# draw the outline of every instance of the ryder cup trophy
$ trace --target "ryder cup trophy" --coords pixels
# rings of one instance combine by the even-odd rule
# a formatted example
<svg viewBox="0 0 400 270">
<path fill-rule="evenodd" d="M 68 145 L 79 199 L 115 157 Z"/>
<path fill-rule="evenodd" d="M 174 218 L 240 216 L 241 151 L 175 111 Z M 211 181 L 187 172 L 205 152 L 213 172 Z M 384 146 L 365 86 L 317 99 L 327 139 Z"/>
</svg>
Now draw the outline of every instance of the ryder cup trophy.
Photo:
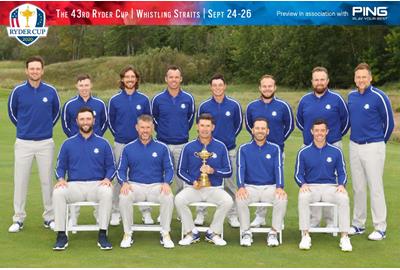
<svg viewBox="0 0 400 270">
<path fill-rule="evenodd" d="M 211 157 L 214 153 L 210 152 L 207 151 L 205 147 L 199 152 L 195 152 L 195 155 L 202 159 L 203 165 L 206 165 L 206 160 Z M 198 180 L 197 180 L 199 184 L 200 187 L 209 187 L 211 186 L 211 182 L 210 181 L 207 173 L 204 173 L 202 172 Z"/>
</svg>

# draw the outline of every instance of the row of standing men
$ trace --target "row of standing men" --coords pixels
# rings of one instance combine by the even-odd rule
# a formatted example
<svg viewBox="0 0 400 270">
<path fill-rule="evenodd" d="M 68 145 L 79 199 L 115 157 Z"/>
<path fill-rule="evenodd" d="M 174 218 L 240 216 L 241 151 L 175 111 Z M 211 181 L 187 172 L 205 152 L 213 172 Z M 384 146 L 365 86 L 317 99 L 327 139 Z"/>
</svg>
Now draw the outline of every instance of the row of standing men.
<svg viewBox="0 0 400 270">
<path fill-rule="evenodd" d="M 350 146 L 350 163 L 353 181 L 354 197 L 353 225 L 350 229 L 350 234 L 362 234 L 365 229 L 367 184 L 371 190 L 372 216 L 375 230 L 369 235 L 370 239 L 380 240 L 386 236 L 386 208 L 384 196 L 382 175 L 385 156 L 385 145 L 393 129 L 393 115 L 388 97 L 380 90 L 371 85 L 372 77 L 368 64 L 360 64 L 355 70 L 355 81 L 357 89 L 349 93 L 348 106 L 340 95 L 328 89 L 329 78 L 327 70 L 322 67 L 315 68 L 312 72 L 313 91 L 303 97 L 299 102 L 296 123 L 303 133 L 304 145 L 309 145 L 312 141 L 311 126 L 316 119 L 325 119 L 329 128 L 327 142 L 341 147 L 341 139 L 351 125 Z M 147 97 L 138 91 L 139 81 L 139 73 L 130 65 L 120 72 L 120 92 L 110 99 L 107 112 L 105 103 L 91 95 L 91 78 L 86 75 L 77 77 L 78 95 L 67 102 L 62 111 L 62 125 L 67 136 L 72 136 L 79 131 L 76 119 L 78 110 L 83 106 L 91 107 L 95 115 L 94 132 L 102 136 L 108 125 L 115 139 L 114 148 L 114 156 L 118 161 L 124 146 L 137 138 L 138 134 L 134 127 L 137 122 L 137 117 L 143 114 L 151 114 L 154 118 L 154 122 L 158 140 L 167 144 L 176 166 L 183 147 L 189 138 L 189 132 L 195 117 L 195 108 L 193 96 L 181 89 L 182 75 L 181 70 L 175 66 L 168 67 L 165 78 L 168 87 L 152 99 L 151 104 Z M 15 146 L 14 201 L 15 214 L 9 232 L 16 232 L 22 229 L 25 216 L 25 202 L 32 158 L 36 157 L 39 167 L 45 211 L 43 215 L 45 227 L 54 227 L 54 216 L 51 197 L 52 188 L 51 177 L 54 143 L 52 139 L 52 128 L 60 115 L 60 102 L 55 88 L 40 80 L 44 72 L 44 63 L 40 57 L 32 57 L 26 61 L 26 72 L 28 80 L 14 89 L 10 95 L 8 108 L 11 121 L 17 126 L 17 138 Z M 250 133 L 256 118 L 262 117 L 268 120 L 269 128 L 268 141 L 277 144 L 284 157 L 284 143 L 294 128 L 294 119 L 290 106 L 284 101 L 275 97 L 276 87 L 274 77 L 265 74 L 260 80 L 259 90 L 262 96 L 248 105 L 245 113 L 246 127 Z M 216 75 L 210 81 L 212 97 L 199 105 L 198 114 L 210 112 L 216 123 L 212 136 L 223 142 L 229 152 L 231 164 L 235 164 L 235 142 L 242 126 L 242 116 L 240 104 L 235 100 L 225 95 L 226 83 L 222 75 Z M 119 184 L 114 190 L 111 224 L 119 224 Z M 265 210 L 258 208 L 256 217 L 251 225 L 258 226 L 265 223 Z M 238 226 L 236 208 L 232 207 L 228 215 L 228 220 L 232 226 Z M 236 188 L 232 179 L 224 182 L 230 195 L 234 198 Z M 145 223 L 152 223 L 149 209 L 141 209 Z M 196 220 L 199 225 L 205 220 L 199 208 Z M 313 213 L 313 224 L 319 223 L 320 213 Z M 177 191 L 182 189 L 184 183 L 176 178 Z M 328 223 L 331 215 L 327 213 Z"/>
</svg>

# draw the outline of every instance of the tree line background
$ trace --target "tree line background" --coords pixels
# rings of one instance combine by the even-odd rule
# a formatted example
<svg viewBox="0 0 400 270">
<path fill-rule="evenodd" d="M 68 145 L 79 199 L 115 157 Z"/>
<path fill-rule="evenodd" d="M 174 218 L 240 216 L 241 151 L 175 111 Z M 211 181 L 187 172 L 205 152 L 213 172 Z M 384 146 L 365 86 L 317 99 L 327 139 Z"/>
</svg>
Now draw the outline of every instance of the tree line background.
<svg viewBox="0 0 400 270">
<path fill-rule="evenodd" d="M 314 66 L 321 65 L 328 68 L 330 75 L 332 88 L 350 88 L 353 84 L 353 69 L 359 63 L 365 61 L 371 65 L 374 77 L 374 83 L 378 85 L 399 81 L 400 69 L 400 27 L 374 26 L 351 27 L 347 26 L 274 26 L 270 27 L 260 26 L 100 26 L 73 26 L 61 27 L 50 27 L 48 37 L 40 40 L 30 47 L 26 47 L 18 43 L 15 39 L 9 38 L 5 27 L 0 28 L 0 60 L 23 60 L 34 54 L 43 55 L 47 64 L 89 58 L 97 58 L 105 56 L 129 56 L 133 64 L 140 69 L 146 82 L 155 83 L 162 83 L 166 63 L 175 63 L 182 66 L 186 83 L 206 83 L 211 75 L 216 72 L 224 73 L 229 82 L 240 83 L 255 83 L 262 74 L 269 73 L 275 76 L 279 84 L 295 88 L 310 87 L 310 72 Z"/>
</svg>

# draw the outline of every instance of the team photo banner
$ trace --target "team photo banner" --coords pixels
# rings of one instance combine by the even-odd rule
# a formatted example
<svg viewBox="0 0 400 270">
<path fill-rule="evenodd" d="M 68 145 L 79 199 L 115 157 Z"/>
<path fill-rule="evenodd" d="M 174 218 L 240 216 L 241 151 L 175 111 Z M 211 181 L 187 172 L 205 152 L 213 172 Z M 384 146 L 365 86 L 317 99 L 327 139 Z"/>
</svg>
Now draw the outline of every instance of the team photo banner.
<svg viewBox="0 0 400 270">
<path fill-rule="evenodd" d="M 2 7 L 0 11 L 1 25 L 9 26 L 9 35 L 42 36 L 46 34 L 47 30 L 46 26 L 65 25 L 400 25 L 400 2 L 394 1 L 371 1 L 367 2 L 347 1 L 258 1 L 254 2 L 242 1 L 229 2 L 219 1 L 136 1 L 119 2 L 115 1 L 87 1 L 83 2 L 67 1 L 49 1 L 15 2 L 2 2 Z"/>
</svg>

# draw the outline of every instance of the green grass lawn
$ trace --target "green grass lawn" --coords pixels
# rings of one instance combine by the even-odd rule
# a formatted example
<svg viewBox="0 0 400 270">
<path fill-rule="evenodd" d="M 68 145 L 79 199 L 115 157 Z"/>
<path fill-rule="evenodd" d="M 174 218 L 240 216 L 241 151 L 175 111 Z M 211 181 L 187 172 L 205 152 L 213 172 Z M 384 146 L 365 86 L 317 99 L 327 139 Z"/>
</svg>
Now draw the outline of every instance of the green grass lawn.
<svg viewBox="0 0 400 270">
<path fill-rule="evenodd" d="M 33 166 L 26 209 L 28 215 L 22 232 L 15 234 L 8 233 L 8 226 L 12 223 L 13 207 L 13 146 L 15 139 L 15 128 L 8 119 L 7 108 L 9 90 L 0 90 L 0 167 L 1 171 L 0 190 L 0 216 L 1 267 L 199 267 L 353 267 L 400 267 L 400 213 L 398 209 L 400 198 L 397 193 L 400 189 L 400 182 L 398 182 L 400 143 L 390 142 L 387 148 L 384 180 L 388 210 L 388 220 L 387 239 L 379 242 L 367 241 L 367 235 L 352 237 L 353 253 L 342 253 L 338 245 L 339 238 L 324 234 L 312 234 L 312 250 L 302 251 L 298 249 L 300 234 L 298 229 L 297 198 L 298 187 L 293 179 L 295 156 L 302 143 L 301 133 L 296 129 L 286 143 L 285 178 L 289 200 L 283 235 L 283 245 L 276 248 L 267 248 L 265 240 L 265 235 L 255 233 L 253 246 L 245 249 L 239 245 L 239 231 L 225 224 L 224 236 L 228 243 L 226 247 L 216 247 L 203 241 L 188 247 L 181 247 L 177 245 L 180 234 L 180 223 L 174 218 L 172 224 L 172 237 L 176 245 L 174 250 L 166 250 L 160 246 L 158 233 L 150 232 L 135 232 L 135 242 L 131 249 L 120 249 L 119 244 L 123 234 L 122 226 L 110 227 L 109 238 L 114 246 L 113 250 L 108 252 L 100 251 L 96 244 L 97 232 L 82 232 L 70 236 L 69 246 L 65 252 L 53 252 L 52 247 L 55 240 L 55 233 L 43 228 L 41 193 L 36 164 Z M 232 86 L 229 95 L 239 99 L 244 109 L 248 102 L 258 96 L 256 86 Z M 210 94 L 206 85 L 186 87 L 195 95 L 197 105 Z M 282 91 L 277 95 L 289 101 L 293 108 L 297 108 L 297 102 L 305 92 L 294 92 Z M 65 137 L 59 121 L 54 130 L 54 137 L 56 145 L 56 154 Z M 150 98 L 164 86 L 158 85 L 145 85 L 141 87 Z M 92 209 L 81 209 L 80 222 L 93 222 Z M 107 101 L 116 91 L 111 89 L 96 93 Z M 244 128 L 237 139 L 239 144 L 250 140 L 247 132 Z M 70 97 L 74 95 L 75 91 L 62 91 L 60 95 L 63 103 Z M 348 135 L 344 139 L 344 152 L 348 160 Z M 368 211 L 367 232 L 371 232 L 373 228 L 369 212 Z M 106 137 L 112 142 L 112 135 L 107 130 Z M 352 199 L 350 178 L 348 188 Z M 191 138 L 195 138 L 195 132 L 192 128 Z M 399 92 L 393 94 L 398 100 Z M 153 218 L 157 217 L 156 209 L 153 214 Z M 140 219 L 136 211 L 136 220 Z"/>
</svg>

